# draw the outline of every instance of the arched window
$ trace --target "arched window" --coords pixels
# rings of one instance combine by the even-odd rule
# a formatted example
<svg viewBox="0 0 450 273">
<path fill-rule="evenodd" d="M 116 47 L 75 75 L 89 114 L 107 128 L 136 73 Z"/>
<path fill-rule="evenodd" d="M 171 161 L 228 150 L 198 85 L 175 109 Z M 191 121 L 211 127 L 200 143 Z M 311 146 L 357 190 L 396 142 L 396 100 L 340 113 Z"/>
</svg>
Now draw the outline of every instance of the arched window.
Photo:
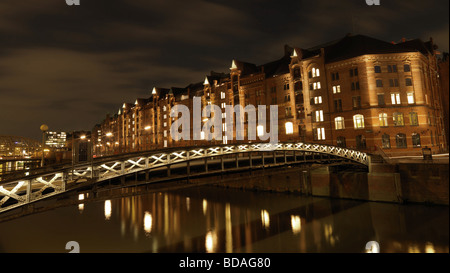
<svg viewBox="0 0 450 273">
<path fill-rule="evenodd" d="M 319 77 L 320 75 L 319 69 L 317 68 L 312 68 L 312 76 L 315 77 Z"/>
<path fill-rule="evenodd" d="M 337 146 L 340 147 L 345 148 L 346 146 L 346 138 L 342 136 L 338 136 L 336 140 Z"/>
<path fill-rule="evenodd" d="M 413 133 L 412 136 L 412 141 L 413 147 L 421 147 L 420 134 L 416 133 Z"/>
<path fill-rule="evenodd" d="M 364 116 L 360 114 L 358 114 L 353 116 L 354 124 L 354 128 L 356 129 L 360 129 L 364 128 Z"/>
<path fill-rule="evenodd" d="M 407 148 L 406 135 L 402 133 L 400 133 L 396 135 L 396 144 L 397 148 Z"/>
<path fill-rule="evenodd" d="M 335 120 L 335 129 L 338 130 L 345 129 L 344 118 L 342 117 L 336 117 Z"/>
<path fill-rule="evenodd" d="M 390 141 L 390 136 L 387 134 L 383 134 L 382 137 L 382 148 L 385 149 L 389 149 L 391 148 Z"/>
<path fill-rule="evenodd" d="M 387 113 L 380 113 L 379 115 L 379 119 L 380 127 L 387 127 L 388 125 L 388 117 Z"/>
<path fill-rule="evenodd" d="M 366 141 L 365 136 L 361 135 L 357 135 L 356 138 L 356 148 L 359 149 L 365 149 L 366 147 Z"/>
</svg>

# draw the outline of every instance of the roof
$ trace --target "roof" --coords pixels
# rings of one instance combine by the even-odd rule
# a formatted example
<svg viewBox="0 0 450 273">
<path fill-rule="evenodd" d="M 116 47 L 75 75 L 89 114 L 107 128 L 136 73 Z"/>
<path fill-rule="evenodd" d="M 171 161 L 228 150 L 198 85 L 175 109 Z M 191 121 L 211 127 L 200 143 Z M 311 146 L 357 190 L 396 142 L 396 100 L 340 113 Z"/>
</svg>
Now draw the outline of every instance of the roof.
<svg viewBox="0 0 450 273">
<path fill-rule="evenodd" d="M 418 39 L 408 41 L 397 44 L 383 41 L 378 39 L 363 35 L 347 35 L 340 39 L 332 41 L 326 44 L 308 49 L 305 51 L 310 53 L 315 52 L 322 48 L 324 49 L 325 57 L 325 62 L 329 63 L 368 54 L 383 54 L 392 53 L 415 52 L 420 52 L 423 54 L 429 54 L 432 50 L 432 46 L 429 42 L 425 43 Z"/>
</svg>

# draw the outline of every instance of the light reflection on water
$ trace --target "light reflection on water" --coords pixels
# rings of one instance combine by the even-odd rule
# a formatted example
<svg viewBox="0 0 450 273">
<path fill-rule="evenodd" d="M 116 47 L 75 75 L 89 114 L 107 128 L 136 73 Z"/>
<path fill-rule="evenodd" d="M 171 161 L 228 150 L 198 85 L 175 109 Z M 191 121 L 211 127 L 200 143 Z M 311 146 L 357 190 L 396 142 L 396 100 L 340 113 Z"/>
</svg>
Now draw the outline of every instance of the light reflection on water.
<svg viewBox="0 0 450 273">
<path fill-rule="evenodd" d="M 392 204 L 307 197 L 290 194 L 281 194 L 258 192 L 248 192 L 207 186 L 173 191 L 154 193 L 87 203 L 28 216 L 8 222 L 0 223 L 0 252 L 65 252 L 65 243 L 73 240 L 78 242 L 83 252 L 365 252 L 365 244 L 369 241 L 378 241 L 381 252 L 425 252 L 429 253 L 448 252 L 449 233 L 448 228 L 448 207 L 413 205 L 404 206 Z M 83 195 L 79 195 L 79 200 L 85 200 Z"/>
</svg>

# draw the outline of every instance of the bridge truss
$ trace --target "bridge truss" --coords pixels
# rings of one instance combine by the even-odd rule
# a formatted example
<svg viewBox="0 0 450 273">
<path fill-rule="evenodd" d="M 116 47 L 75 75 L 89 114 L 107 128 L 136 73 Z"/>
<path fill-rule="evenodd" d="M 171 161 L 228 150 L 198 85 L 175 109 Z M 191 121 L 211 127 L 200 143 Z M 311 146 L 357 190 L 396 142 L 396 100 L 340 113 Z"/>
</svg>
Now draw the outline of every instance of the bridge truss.
<svg viewBox="0 0 450 273">
<path fill-rule="evenodd" d="M 370 155 L 360 151 L 327 145 L 297 142 L 299 143 L 279 143 L 275 144 L 267 143 L 243 144 L 176 148 L 121 155 L 104 158 L 98 158 L 88 163 L 78 164 L 71 167 L 62 167 L 58 170 L 25 176 L 9 181 L 0 182 L 0 213 L 4 212 L 53 196 L 84 186 L 91 185 L 104 181 L 131 174 L 146 171 L 146 180 L 150 170 L 167 166 L 169 175 L 171 165 L 184 163 L 187 169 L 187 174 L 189 175 L 191 162 L 205 159 L 206 171 L 208 167 L 207 158 L 219 158 L 222 172 L 224 169 L 224 157 L 231 155 L 236 155 L 236 165 L 238 169 L 238 156 L 242 154 L 248 154 L 250 161 L 250 167 L 252 167 L 252 155 L 259 154 L 259 164 L 265 165 L 267 161 L 267 154 L 273 153 L 271 164 L 277 164 L 277 153 L 284 153 L 278 163 L 286 163 L 287 153 L 293 154 L 295 163 L 298 157 L 317 154 L 330 156 L 368 166 Z"/>
</svg>

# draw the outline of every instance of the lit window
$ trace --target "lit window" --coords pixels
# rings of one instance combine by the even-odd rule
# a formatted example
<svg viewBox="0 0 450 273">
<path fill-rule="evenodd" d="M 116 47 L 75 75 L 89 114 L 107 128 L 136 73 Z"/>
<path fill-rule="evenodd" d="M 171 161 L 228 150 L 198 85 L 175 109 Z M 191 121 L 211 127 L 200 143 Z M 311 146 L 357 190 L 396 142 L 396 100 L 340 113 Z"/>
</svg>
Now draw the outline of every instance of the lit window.
<svg viewBox="0 0 450 273">
<path fill-rule="evenodd" d="M 264 129 L 263 125 L 259 125 L 258 127 L 257 125 L 257 134 L 260 138 L 261 135 L 262 137 L 264 133 Z"/>
<path fill-rule="evenodd" d="M 388 119 L 387 113 L 380 113 L 379 116 L 379 122 L 381 127 L 385 127 L 388 126 L 388 122 L 387 117 Z"/>
<path fill-rule="evenodd" d="M 316 97 L 314 97 L 314 100 L 315 104 L 321 104 L 322 102 L 322 97 L 320 96 Z"/>
<path fill-rule="evenodd" d="M 316 116 L 314 117 L 316 117 L 315 121 L 318 122 L 322 122 L 324 120 L 323 117 L 323 110 L 318 110 L 320 111 L 315 111 Z"/>
<path fill-rule="evenodd" d="M 391 93 L 391 102 L 393 105 L 396 104 L 401 104 L 400 95 L 399 93 Z"/>
<path fill-rule="evenodd" d="M 201 131 L 200 137 L 202 141 L 203 140 L 205 139 L 205 135 L 204 131 Z"/>
<path fill-rule="evenodd" d="M 167 137 L 167 130 L 164 130 L 164 137 Z"/>
<path fill-rule="evenodd" d="M 333 92 L 334 94 L 339 93 L 341 92 L 340 87 L 340 85 L 333 86 Z"/>
<path fill-rule="evenodd" d="M 285 124 L 286 134 L 293 134 L 293 123 L 291 122 L 286 122 Z"/>
<path fill-rule="evenodd" d="M 393 113 L 393 118 L 394 126 L 404 126 L 403 113 L 398 112 L 394 112 L 396 113 Z"/>
<path fill-rule="evenodd" d="M 356 129 L 360 129 L 364 128 L 364 116 L 360 114 L 358 114 L 353 116 L 354 124 L 354 128 Z"/>
<path fill-rule="evenodd" d="M 225 99 L 225 92 L 221 92 L 221 99 Z"/>
<path fill-rule="evenodd" d="M 221 102 L 221 107 L 224 108 L 225 108 L 226 104 L 224 101 L 222 104 Z"/>
<path fill-rule="evenodd" d="M 321 89 L 321 85 L 320 82 L 314 82 L 313 84 L 313 88 L 314 90 L 319 89 Z"/>
<path fill-rule="evenodd" d="M 410 125 L 415 126 L 419 125 L 418 121 L 418 117 L 417 112 L 410 112 Z"/>
<path fill-rule="evenodd" d="M 317 68 L 313 68 L 312 71 L 312 76 L 315 77 L 319 77 L 320 75 L 319 69 Z"/>
<path fill-rule="evenodd" d="M 317 130 L 317 140 L 325 140 L 325 129 L 323 127 L 315 129 Z"/>
<path fill-rule="evenodd" d="M 345 129 L 344 120 L 344 118 L 342 117 L 336 117 L 335 120 L 335 124 L 336 130 L 338 130 Z"/>
<path fill-rule="evenodd" d="M 408 93 L 407 94 L 407 98 L 408 104 L 414 104 L 414 93 L 410 92 Z"/>
</svg>

